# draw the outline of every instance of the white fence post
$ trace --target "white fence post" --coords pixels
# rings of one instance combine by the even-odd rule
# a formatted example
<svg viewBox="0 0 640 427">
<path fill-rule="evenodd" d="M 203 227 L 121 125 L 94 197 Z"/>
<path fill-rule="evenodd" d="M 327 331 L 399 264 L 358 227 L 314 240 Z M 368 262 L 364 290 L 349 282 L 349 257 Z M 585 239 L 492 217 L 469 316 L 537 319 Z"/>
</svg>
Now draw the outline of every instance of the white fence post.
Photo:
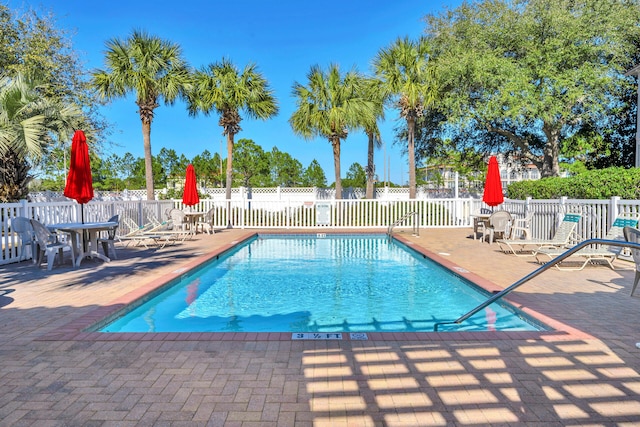
<svg viewBox="0 0 640 427">
<path fill-rule="evenodd" d="M 457 170 L 454 174 L 454 198 L 457 199 L 458 199 L 459 195 L 459 173 Z"/>
<path fill-rule="evenodd" d="M 615 219 L 619 214 L 620 197 L 616 196 L 614 196 L 610 198 L 608 211 L 608 224 L 613 224 L 613 223 Z M 606 229 L 605 232 L 606 234 Z"/>
<path fill-rule="evenodd" d="M 28 201 L 25 199 L 23 199 L 18 202 L 20 203 L 19 214 L 18 216 L 22 216 L 31 219 L 31 216 L 28 207 Z"/>
</svg>

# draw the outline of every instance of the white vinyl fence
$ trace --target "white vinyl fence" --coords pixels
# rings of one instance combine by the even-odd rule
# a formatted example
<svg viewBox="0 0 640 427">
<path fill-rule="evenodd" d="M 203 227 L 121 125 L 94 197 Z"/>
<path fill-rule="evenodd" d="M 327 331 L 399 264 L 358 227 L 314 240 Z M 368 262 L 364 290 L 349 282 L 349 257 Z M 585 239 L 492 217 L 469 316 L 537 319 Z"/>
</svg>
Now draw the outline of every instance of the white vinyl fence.
<svg viewBox="0 0 640 427">
<path fill-rule="evenodd" d="M 263 200 L 245 197 L 237 200 L 202 199 L 200 203 L 190 209 L 202 212 L 213 210 L 214 228 L 299 229 L 309 230 L 344 229 L 376 230 L 384 231 L 397 220 L 407 214 L 417 212 L 396 228 L 412 228 L 425 229 L 439 227 L 472 227 L 472 215 L 487 207 L 481 200 L 470 198 L 399 200 L 360 199 L 303 201 L 296 198 L 279 197 L 275 200 Z M 88 222 L 105 220 L 117 213 L 121 218 L 120 234 L 130 232 L 123 223 L 122 219 L 129 218 L 139 225 L 154 221 L 164 221 L 168 210 L 174 208 L 184 208 L 180 200 L 147 201 L 143 200 L 103 200 L 90 202 L 82 206 L 73 201 L 0 203 L 2 242 L 2 254 L 0 264 L 17 262 L 20 252 L 20 239 L 11 229 L 11 219 L 20 216 L 37 219 L 45 224 L 83 221 Z M 621 200 L 615 197 L 607 200 L 574 200 L 565 198 L 556 200 L 507 200 L 496 209 L 507 210 L 517 217 L 523 217 L 529 212 L 534 211 L 532 230 L 534 238 L 548 238 L 553 235 L 557 223 L 563 213 L 578 212 L 583 215 L 577 229 L 583 239 L 603 237 L 617 215 L 625 214 L 640 216 L 640 200 Z"/>
</svg>

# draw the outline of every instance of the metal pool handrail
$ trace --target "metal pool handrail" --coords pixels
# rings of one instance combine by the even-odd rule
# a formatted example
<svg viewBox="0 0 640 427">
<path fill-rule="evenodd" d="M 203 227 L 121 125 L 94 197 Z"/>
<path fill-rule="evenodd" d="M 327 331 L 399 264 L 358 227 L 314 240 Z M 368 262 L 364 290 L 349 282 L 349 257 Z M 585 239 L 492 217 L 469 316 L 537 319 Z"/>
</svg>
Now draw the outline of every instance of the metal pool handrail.
<svg viewBox="0 0 640 427">
<path fill-rule="evenodd" d="M 634 249 L 640 249 L 640 244 L 626 241 L 598 239 L 589 239 L 577 244 L 563 253 L 540 267 L 503 290 L 497 293 L 473 309 L 453 321 L 436 322 L 433 330 L 437 332 L 440 325 L 455 324 L 459 324 L 474 315 L 494 302 L 500 299 L 515 289 L 541 274 L 545 271 L 554 266 L 586 246 L 594 244 L 599 244 L 611 246 L 626 247 Z"/>
<path fill-rule="evenodd" d="M 419 234 L 419 218 L 417 218 L 419 214 L 417 211 L 413 211 L 404 215 L 399 219 L 389 226 L 387 233 L 388 239 L 391 239 L 392 232 L 394 227 L 405 221 L 405 220 L 411 216 L 415 216 L 416 218 L 414 221 L 412 232 L 413 230 L 413 235 L 418 236 Z"/>
</svg>

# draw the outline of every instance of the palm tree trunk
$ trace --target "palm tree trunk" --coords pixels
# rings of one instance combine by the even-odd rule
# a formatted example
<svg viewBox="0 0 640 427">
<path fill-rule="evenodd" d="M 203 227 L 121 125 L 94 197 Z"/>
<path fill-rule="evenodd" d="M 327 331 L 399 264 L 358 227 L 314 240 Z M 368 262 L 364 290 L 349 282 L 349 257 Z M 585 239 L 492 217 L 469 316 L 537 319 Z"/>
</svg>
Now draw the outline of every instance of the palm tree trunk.
<svg viewBox="0 0 640 427">
<path fill-rule="evenodd" d="M 335 180 L 335 189 L 336 193 L 335 195 L 335 199 L 342 199 L 341 171 L 340 168 L 340 138 L 334 137 L 331 142 L 333 149 L 334 158 Z"/>
<path fill-rule="evenodd" d="M 234 134 L 230 132 L 227 135 L 227 156 L 226 179 L 226 199 L 229 200 L 231 199 L 231 195 L 233 172 L 233 167 L 232 163 L 233 159 Z"/>
<path fill-rule="evenodd" d="M 145 175 L 147 196 L 147 200 L 155 200 L 154 188 L 153 171 L 153 167 L 151 145 L 150 137 L 151 129 L 151 121 L 143 119 L 142 122 L 143 144 L 144 145 L 145 165 Z"/>
<path fill-rule="evenodd" d="M 374 135 L 372 132 L 368 132 L 368 149 L 367 164 L 366 173 L 367 177 L 366 192 L 366 199 L 373 199 L 374 187 L 373 181 L 374 179 L 374 172 L 375 168 L 374 163 Z"/>
<path fill-rule="evenodd" d="M 409 179 L 409 195 L 410 199 L 416 199 L 416 186 L 415 155 L 415 144 L 414 140 L 415 128 L 415 118 L 411 117 L 407 117 L 408 135 L 408 157 Z"/>
<path fill-rule="evenodd" d="M 23 199 L 27 199 L 29 191 L 28 185 L 33 177 L 29 175 L 30 166 L 27 161 L 17 154 L 13 149 L 9 148 L 4 154 L 0 155 L 0 203 L 9 203 L 16 202 Z"/>
</svg>

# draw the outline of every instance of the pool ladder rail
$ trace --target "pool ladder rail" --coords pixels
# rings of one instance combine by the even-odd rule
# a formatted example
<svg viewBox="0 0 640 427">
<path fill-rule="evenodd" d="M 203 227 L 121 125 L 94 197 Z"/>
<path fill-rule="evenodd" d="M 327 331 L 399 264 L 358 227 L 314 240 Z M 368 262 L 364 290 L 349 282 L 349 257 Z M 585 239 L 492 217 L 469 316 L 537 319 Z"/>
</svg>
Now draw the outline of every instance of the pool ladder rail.
<svg viewBox="0 0 640 427">
<path fill-rule="evenodd" d="M 414 220 L 412 224 L 412 236 L 419 236 L 419 213 L 416 211 L 405 214 L 388 227 L 387 234 L 388 240 L 390 240 L 393 232 L 393 228 L 398 225 L 405 221 L 409 218 L 413 216 Z"/>
<path fill-rule="evenodd" d="M 567 250 L 562 254 L 551 260 L 503 290 L 495 294 L 476 307 L 455 320 L 439 322 L 435 323 L 433 331 L 437 332 L 440 325 L 448 325 L 459 324 L 477 313 L 496 301 L 502 298 L 517 288 L 531 280 L 550 268 L 558 264 L 584 247 L 596 244 L 623 247 L 635 249 L 640 249 L 640 244 L 631 242 L 617 240 L 595 239 L 590 239 L 579 243 Z"/>
</svg>

